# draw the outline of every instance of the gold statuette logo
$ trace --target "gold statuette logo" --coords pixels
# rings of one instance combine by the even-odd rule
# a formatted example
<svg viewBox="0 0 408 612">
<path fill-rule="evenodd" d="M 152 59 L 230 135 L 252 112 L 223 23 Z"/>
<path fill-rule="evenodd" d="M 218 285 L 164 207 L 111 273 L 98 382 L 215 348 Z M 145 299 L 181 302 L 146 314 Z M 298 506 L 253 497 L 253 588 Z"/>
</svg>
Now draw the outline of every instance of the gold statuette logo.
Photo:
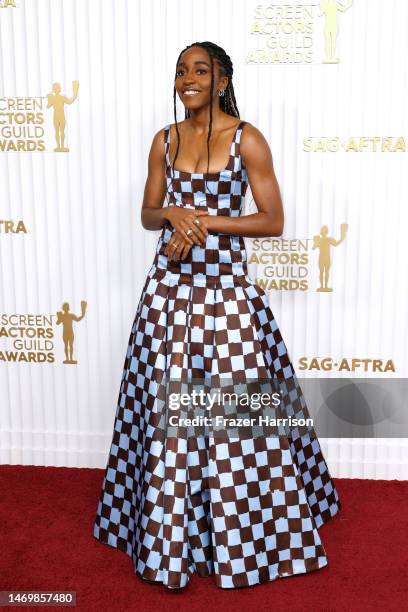
<svg viewBox="0 0 408 612">
<path fill-rule="evenodd" d="M 70 308 L 69 303 L 65 302 L 62 306 L 62 311 L 58 311 L 56 322 L 58 324 L 62 324 L 63 332 L 63 337 L 65 356 L 64 364 L 77 364 L 77 361 L 73 359 L 73 352 L 74 338 L 73 323 L 74 321 L 78 322 L 84 318 L 86 312 L 87 302 L 85 301 L 81 301 L 81 314 L 80 316 L 70 312 Z"/>
<path fill-rule="evenodd" d="M 316 290 L 319 292 L 331 292 L 333 289 L 328 286 L 331 263 L 331 247 L 336 247 L 343 242 L 346 236 L 348 225 L 346 222 L 341 225 L 341 236 L 339 241 L 332 237 L 328 236 L 328 228 L 325 224 L 320 231 L 320 235 L 314 236 L 312 249 L 319 249 L 319 255 L 318 264 L 320 273 L 319 277 L 320 281 L 320 287 Z"/>
<path fill-rule="evenodd" d="M 15 0 L 0 0 L 0 9 L 11 7 L 12 8 L 17 8 L 15 2 Z"/>
<path fill-rule="evenodd" d="M 73 97 L 68 97 L 61 93 L 61 83 L 53 83 L 52 92 L 47 95 L 47 108 L 53 107 L 54 111 L 53 121 L 55 133 L 55 138 L 57 146 L 54 149 L 55 152 L 69 152 L 69 148 L 65 147 L 65 127 L 66 123 L 65 112 L 65 104 L 70 105 L 76 100 L 78 93 L 79 85 L 79 81 L 76 80 L 72 82 L 73 92 Z"/>
<path fill-rule="evenodd" d="M 320 11 L 317 15 L 325 17 L 324 35 L 325 45 L 325 60 L 322 62 L 331 64 L 335 63 L 339 63 L 339 59 L 336 55 L 336 50 L 338 31 L 338 25 L 337 20 L 339 11 L 344 12 L 349 9 L 352 5 L 353 0 L 350 0 L 344 5 L 337 0 L 320 0 Z"/>
</svg>

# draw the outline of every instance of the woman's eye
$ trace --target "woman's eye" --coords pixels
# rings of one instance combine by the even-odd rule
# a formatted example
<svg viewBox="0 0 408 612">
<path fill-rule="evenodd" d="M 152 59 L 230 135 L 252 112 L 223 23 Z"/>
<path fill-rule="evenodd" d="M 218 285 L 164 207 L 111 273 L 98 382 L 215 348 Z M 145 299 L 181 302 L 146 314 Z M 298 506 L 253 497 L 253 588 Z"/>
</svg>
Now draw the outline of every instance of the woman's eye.
<svg viewBox="0 0 408 612">
<path fill-rule="evenodd" d="M 184 70 L 180 69 L 176 71 L 176 77 L 182 76 Z M 206 74 L 207 71 L 204 69 L 197 69 L 197 73 Z"/>
</svg>

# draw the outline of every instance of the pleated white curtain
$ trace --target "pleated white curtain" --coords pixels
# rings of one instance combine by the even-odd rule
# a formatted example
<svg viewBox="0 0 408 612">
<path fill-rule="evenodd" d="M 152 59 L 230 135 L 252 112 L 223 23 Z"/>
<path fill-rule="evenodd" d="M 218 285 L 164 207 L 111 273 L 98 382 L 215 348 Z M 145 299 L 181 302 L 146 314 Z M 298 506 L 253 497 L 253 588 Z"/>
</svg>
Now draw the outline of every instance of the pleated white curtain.
<svg viewBox="0 0 408 612">
<path fill-rule="evenodd" d="M 396 370 L 382 376 L 407 377 L 407 277 L 404 264 L 407 221 L 406 153 L 401 151 L 373 150 L 306 151 L 305 138 L 316 146 L 320 139 L 389 138 L 392 146 L 407 135 L 407 77 L 408 3 L 404 0 L 357 0 L 337 16 L 339 64 L 324 64 L 324 16 L 318 16 L 319 2 L 284 2 L 313 11 L 313 57 L 311 63 L 247 63 L 286 40 L 291 53 L 306 39 L 273 37 L 251 33 L 256 19 L 258 28 L 281 4 L 235 0 L 18 0 L 0 9 L 0 141 L 5 140 L 10 99 L 43 100 L 45 151 L 0 151 L 0 302 L 2 321 L 0 376 L 1 392 L 0 463 L 104 467 L 109 446 L 127 341 L 147 270 L 151 265 L 159 233 L 142 229 L 140 213 L 150 143 L 157 130 L 173 120 L 173 75 L 178 52 L 193 41 L 210 40 L 224 47 L 234 63 L 234 86 L 241 117 L 257 126 L 269 141 L 285 207 L 284 239 L 312 239 L 324 224 L 337 239 L 343 222 L 348 224 L 347 240 L 333 253 L 332 294 L 315 291 L 319 281 L 316 251 L 310 253 L 308 291 L 270 290 L 270 303 L 296 368 L 301 357 L 392 359 Z M 332 440 L 321 441 L 334 477 L 408 478 L 406 439 Z M 67 153 L 54 153 L 53 109 L 47 109 L 47 96 L 56 82 L 69 99 L 77 80 L 79 84 L 77 99 L 65 105 Z M 7 335 L 12 327 L 29 326 L 28 315 L 40 317 L 33 328 L 50 329 L 52 350 L 28 342 L 21 350 L 34 359 L 14 362 L 9 354 L 20 345 Z M 87 302 L 84 319 L 74 324 L 76 364 L 64 364 L 62 328 L 54 322 L 65 301 L 78 316 L 83 301 Z M 251 266 L 252 276 L 265 274 L 263 267 Z M 10 231 L 22 221 L 26 232 Z M 183 106 L 178 102 L 178 119 L 184 116 Z M 250 191 L 246 209 L 253 211 Z M 39 353 L 49 355 L 41 364 Z"/>
</svg>

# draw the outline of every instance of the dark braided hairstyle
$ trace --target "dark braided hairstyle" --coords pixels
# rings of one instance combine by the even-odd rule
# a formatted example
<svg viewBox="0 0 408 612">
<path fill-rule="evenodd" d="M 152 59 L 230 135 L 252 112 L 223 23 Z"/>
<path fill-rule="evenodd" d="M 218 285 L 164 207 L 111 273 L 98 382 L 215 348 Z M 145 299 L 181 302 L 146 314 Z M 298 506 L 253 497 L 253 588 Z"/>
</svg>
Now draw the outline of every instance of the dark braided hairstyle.
<svg viewBox="0 0 408 612">
<path fill-rule="evenodd" d="M 228 77 L 228 84 L 225 90 L 224 96 L 219 96 L 220 109 L 227 114 L 240 118 L 240 116 L 235 97 L 234 87 L 232 82 L 233 70 L 233 65 L 230 56 L 219 46 L 209 41 L 195 42 L 185 47 L 180 53 L 177 59 L 176 66 L 177 73 L 177 66 L 183 53 L 190 48 L 195 46 L 203 48 L 207 51 L 210 59 L 211 68 L 210 111 L 209 128 L 207 138 L 207 174 L 209 174 L 210 151 L 209 146 L 212 130 L 213 104 L 214 80 L 214 59 L 218 64 L 220 75 Z M 176 87 L 174 86 L 173 96 L 174 106 L 174 118 L 177 137 L 177 144 L 175 156 L 171 165 L 173 173 L 174 171 L 174 164 L 178 156 L 180 139 L 176 113 Z M 185 109 L 185 119 L 190 117 L 189 109 Z"/>
</svg>

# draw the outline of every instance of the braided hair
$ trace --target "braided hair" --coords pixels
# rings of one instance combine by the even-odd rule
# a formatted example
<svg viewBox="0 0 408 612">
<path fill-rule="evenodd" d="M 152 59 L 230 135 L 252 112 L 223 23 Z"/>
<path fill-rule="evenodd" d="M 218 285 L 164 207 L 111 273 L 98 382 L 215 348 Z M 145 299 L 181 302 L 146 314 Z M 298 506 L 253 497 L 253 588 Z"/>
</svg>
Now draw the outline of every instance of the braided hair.
<svg viewBox="0 0 408 612">
<path fill-rule="evenodd" d="M 210 113 L 209 128 L 207 138 L 207 175 L 209 171 L 210 151 L 209 146 L 212 130 L 213 106 L 214 78 L 214 59 L 218 64 L 219 70 L 222 76 L 228 76 L 228 84 L 225 90 L 224 96 L 219 96 L 220 104 L 220 109 L 227 114 L 240 118 L 240 116 L 235 97 L 234 87 L 232 82 L 233 70 L 233 65 L 230 56 L 219 46 L 209 41 L 195 42 L 185 47 L 180 53 L 177 59 L 176 65 L 176 69 L 182 55 L 188 49 L 195 46 L 203 48 L 207 51 L 210 59 L 211 68 Z M 177 144 L 175 156 L 171 165 L 174 172 L 174 164 L 178 156 L 180 139 L 176 113 L 176 87 L 174 86 L 173 94 L 174 110 L 174 119 L 177 136 Z M 185 108 L 185 120 L 191 116 L 189 110 Z"/>
</svg>

